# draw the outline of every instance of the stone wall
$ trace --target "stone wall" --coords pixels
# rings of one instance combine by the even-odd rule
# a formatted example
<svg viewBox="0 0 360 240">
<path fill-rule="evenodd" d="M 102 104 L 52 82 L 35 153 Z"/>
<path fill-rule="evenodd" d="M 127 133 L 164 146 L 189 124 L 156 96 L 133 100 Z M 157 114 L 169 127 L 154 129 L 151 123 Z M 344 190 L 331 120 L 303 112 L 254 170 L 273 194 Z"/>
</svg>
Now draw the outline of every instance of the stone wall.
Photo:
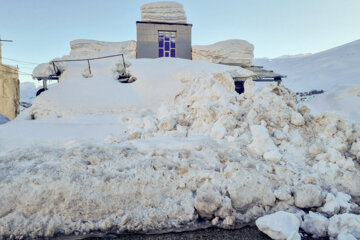
<svg viewBox="0 0 360 240">
<path fill-rule="evenodd" d="M 14 119 L 19 113 L 19 100 L 20 96 L 19 81 L 18 72 L 17 68 L 1 64 L 0 65 L 0 114 L 4 115 L 10 119 Z"/>
</svg>

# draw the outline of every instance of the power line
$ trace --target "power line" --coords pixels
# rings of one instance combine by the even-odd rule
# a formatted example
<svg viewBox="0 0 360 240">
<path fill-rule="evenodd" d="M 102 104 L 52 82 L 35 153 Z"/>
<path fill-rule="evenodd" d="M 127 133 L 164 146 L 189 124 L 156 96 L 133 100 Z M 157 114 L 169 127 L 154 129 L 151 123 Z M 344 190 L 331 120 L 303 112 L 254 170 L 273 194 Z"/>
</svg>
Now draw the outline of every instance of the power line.
<svg viewBox="0 0 360 240">
<path fill-rule="evenodd" d="M 24 72 L 17 70 L 19 69 L 14 69 L 5 65 L 0 65 L 2 67 L 4 67 L 10 69 L 12 71 L 16 71 L 20 74 L 25 75 L 33 75 L 25 72 Z M 11 72 L 9 73 L 13 73 L 15 72 Z"/>
<path fill-rule="evenodd" d="M 40 63 L 37 63 L 25 61 L 13 59 L 4 57 L 1 58 L 12 61 L 21 63 L 28 64 L 38 65 Z"/>
<path fill-rule="evenodd" d="M 19 75 L 27 75 L 32 76 L 32 74 L 26 73 L 18 72 Z M 13 73 L 11 74 L 16 73 L 16 72 L 5 71 L 0 69 L 0 72 L 7 73 Z"/>
</svg>

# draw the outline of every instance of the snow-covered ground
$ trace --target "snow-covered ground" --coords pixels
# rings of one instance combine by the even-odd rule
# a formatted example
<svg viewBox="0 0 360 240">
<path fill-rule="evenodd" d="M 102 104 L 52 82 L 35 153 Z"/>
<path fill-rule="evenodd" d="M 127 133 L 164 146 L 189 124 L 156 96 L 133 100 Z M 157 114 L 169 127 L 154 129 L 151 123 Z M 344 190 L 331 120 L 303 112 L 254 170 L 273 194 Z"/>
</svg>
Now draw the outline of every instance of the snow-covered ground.
<svg viewBox="0 0 360 240">
<path fill-rule="evenodd" d="M 86 71 L 86 64 L 72 62 L 63 65 L 60 83 L 36 98 L 31 107 L 23 111 L 18 118 L 0 127 L 0 238 L 11 236 L 50 237 L 56 235 L 85 234 L 93 231 L 128 232 L 155 232 L 181 230 L 209 226 L 228 228 L 257 223 L 260 229 L 276 239 L 300 239 L 299 228 L 315 236 L 352 237 L 359 238 L 360 188 L 360 127 L 334 114 L 313 115 L 307 106 L 298 106 L 295 94 L 282 86 L 268 85 L 255 91 L 253 81 L 246 81 L 244 94 L 238 95 L 234 90 L 233 76 L 249 77 L 252 73 L 241 68 L 198 61 L 178 59 L 127 59 L 128 70 L 137 80 L 132 83 L 121 83 L 116 80 L 121 67 L 120 58 L 110 58 L 92 63 L 92 78 Z M 270 220 L 259 218 L 280 211 Z M 286 229 L 279 229 L 284 221 L 290 223 Z M 65 58 L 82 56 L 77 53 Z M 277 224 L 268 224 L 278 220 Z"/>
<path fill-rule="evenodd" d="M 287 87 L 296 92 L 302 92 L 314 90 L 324 90 L 326 91 L 337 85 L 360 85 L 360 39 L 347 44 L 318 53 L 310 55 L 303 55 L 282 57 L 271 59 L 266 58 L 258 59 L 254 59 L 253 64 L 263 66 L 267 69 L 273 70 L 278 73 L 287 75 L 287 77 L 284 81 L 284 83 Z"/>
<path fill-rule="evenodd" d="M 360 109 L 360 96 L 359 92 L 360 82 L 360 39 L 347 44 L 315 54 L 302 54 L 294 56 L 284 56 L 273 59 L 263 58 L 254 60 L 253 64 L 263 66 L 267 69 L 273 70 L 276 72 L 287 76 L 283 82 L 285 86 L 296 92 L 307 92 L 313 90 L 324 90 L 326 94 L 320 95 L 315 95 L 308 100 L 306 104 L 316 113 L 327 112 L 335 112 L 347 119 L 351 121 L 360 122 L 360 118 L 357 109 Z"/>
<path fill-rule="evenodd" d="M 309 100 L 306 104 L 311 108 L 314 113 L 328 112 L 332 112 L 338 114 L 347 119 L 354 122 L 360 123 L 360 83 L 357 85 L 353 85 L 345 86 L 347 85 L 333 87 L 323 94 L 317 96 Z"/>
</svg>

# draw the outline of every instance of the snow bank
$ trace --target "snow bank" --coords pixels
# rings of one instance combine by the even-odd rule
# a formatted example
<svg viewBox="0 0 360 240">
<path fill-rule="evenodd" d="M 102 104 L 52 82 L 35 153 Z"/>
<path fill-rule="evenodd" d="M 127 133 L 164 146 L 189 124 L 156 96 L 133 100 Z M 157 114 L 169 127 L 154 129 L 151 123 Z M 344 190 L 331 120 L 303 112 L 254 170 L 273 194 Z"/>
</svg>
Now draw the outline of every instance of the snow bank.
<svg viewBox="0 0 360 240">
<path fill-rule="evenodd" d="M 181 23 L 186 23 L 187 21 L 186 15 L 182 5 L 176 2 L 169 1 L 166 1 L 162 2 L 157 2 L 145 4 L 141 7 L 141 20 L 147 22 L 145 21 L 154 22 L 158 22 Z"/>
<path fill-rule="evenodd" d="M 248 66 L 252 65 L 253 57 L 254 46 L 248 42 L 244 40 L 225 40 L 227 41 L 222 41 L 211 45 L 203 46 L 196 45 L 192 47 L 192 60 L 204 60 L 209 61 L 215 63 L 232 64 L 242 66 Z"/>
<path fill-rule="evenodd" d="M 84 78 L 81 73 L 83 68 L 82 64 L 67 64 L 58 85 L 38 97 L 30 108 L 22 112 L 16 120 L 0 127 L 0 233 L 4 236 L 50 237 L 56 235 L 85 234 L 94 231 L 129 232 L 151 232 L 183 230 L 214 225 L 219 227 L 228 228 L 250 224 L 260 217 L 279 211 L 298 213 L 304 208 L 317 212 L 325 211 L 329 192 L 337 197 L 339 192 L 349 195 L 350 199 L 339 195 L 339 206 L 342 200 L 350 204 L 349 208 L 343 207 L 337 212 L 326 211 L 329 218 L 338 213 L 357 214 L 360 207 L 356 201 L 360 198 L 360 130 L 358 125 L 346 121 L 334 114 L 322 114 L 314 116 L 306 106 L 298 107 L 295 94 L 282 86 L 269 85 L 255 91 L 251 80 L 245 84 L 245 94 L 240 95 L 235 92 L 232 76 L 239 75 L 247 78 L 252 73 L 241 68 L 185 59 L 127 59 L 128 71 L 138 79 L 130 84 L 121 84 L 114 78 L 119 58 L 96 61 L 92 67 L 93 78 Z M 292 231 L 294 237 L 298 238 L 297 231 Z M 355 236 L 357 231 L 346 231 Z M 299 228 L 295 223 L 291 229 Z M 338 230 L 345 233 L 345 227 Z"/>
</svg>

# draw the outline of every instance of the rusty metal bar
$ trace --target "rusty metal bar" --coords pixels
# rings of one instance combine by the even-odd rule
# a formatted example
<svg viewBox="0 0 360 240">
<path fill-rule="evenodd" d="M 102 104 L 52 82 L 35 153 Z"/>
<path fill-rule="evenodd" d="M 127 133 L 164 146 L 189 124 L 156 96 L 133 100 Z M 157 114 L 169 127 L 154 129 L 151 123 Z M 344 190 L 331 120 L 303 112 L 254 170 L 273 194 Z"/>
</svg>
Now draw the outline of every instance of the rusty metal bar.
<svg viewBox="0 0 360 240">
<path fill-rule="evenodd" d="M 92 58 L 80 59 L 76 59 L 60 60 L 55 60 L 51 62 L 63 62 L 78 61 L 84 61 L 93 60 L 107 58 L 119 56 L 123 56 L 123 54 L 115 54 L 117 55 L 112 55 L 100 57 Z"/>
</svg>

